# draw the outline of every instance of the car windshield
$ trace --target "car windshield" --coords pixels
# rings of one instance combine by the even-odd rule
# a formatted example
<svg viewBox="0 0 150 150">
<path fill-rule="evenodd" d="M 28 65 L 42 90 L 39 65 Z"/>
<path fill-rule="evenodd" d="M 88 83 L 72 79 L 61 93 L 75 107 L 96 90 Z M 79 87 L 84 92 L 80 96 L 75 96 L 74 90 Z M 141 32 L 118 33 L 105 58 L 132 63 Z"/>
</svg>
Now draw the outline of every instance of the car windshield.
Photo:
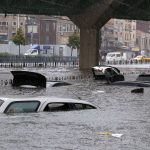
<svg viewBox="0 0 150 150">
<path fill-rule="evenodd" d="M 142 58 L 144 56 L 138 56 L 135 58 Z"/>
<path fill-rule="evenodd" d="M 4 112 L 7 113 L 22 113 L 27 112 L 25 113 L 30 112 L 36 112 L 40 104 L 40 102 L 38 101 L 14 101 L 16 102 L 11 102 L 5 110 Z"/>
<path fill-rule="evenodd" d="M 31 53 L 33 50 L 34 49 L 29 49 L 25 52 L 27 53 Z"/>
</svg>

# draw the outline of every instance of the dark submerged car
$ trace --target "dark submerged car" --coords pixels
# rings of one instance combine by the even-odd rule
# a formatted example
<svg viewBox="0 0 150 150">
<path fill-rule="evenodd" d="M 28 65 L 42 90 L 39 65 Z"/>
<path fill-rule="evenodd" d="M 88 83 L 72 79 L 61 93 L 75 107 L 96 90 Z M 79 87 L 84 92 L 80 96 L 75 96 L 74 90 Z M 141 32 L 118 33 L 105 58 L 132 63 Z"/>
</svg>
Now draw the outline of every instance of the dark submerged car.
<svg viewBox="0 0 150 150">
<path fill-rule="evenodd" d="M 119 69 L 115 67 L 109 66 L 94 66 L 96 67 L 92 67 L 93 77 L 97 80 L 103 80 L 108 82 L 109 83 L 115 82 L 118 81 L 124 81 L 124 76 L 121 74 Z"/>
<path fill-rule="evenodd" d="M 56 81 L 52 80 L 48 81 L 47 80 L 45 76 L 39 73 L 27 71 L 11 71 L 11 72 L 13 76 L 12 86 L 15 87 L 30 87 L 30 86 L 43 88 L 50 87 L 50 86 L 52 87 L 61 86 L 70 85 L 72 84 L 62 81 Z"/>
<path fill-rule="evenodd" d="M 150 87 L 150 74 L 139 74 L 136 80 L 134 81 L 120 81 L 112 83 L 112 85 L 118 85 L 125 86 L 129 86 L 144 87 Z"/>
</svg>

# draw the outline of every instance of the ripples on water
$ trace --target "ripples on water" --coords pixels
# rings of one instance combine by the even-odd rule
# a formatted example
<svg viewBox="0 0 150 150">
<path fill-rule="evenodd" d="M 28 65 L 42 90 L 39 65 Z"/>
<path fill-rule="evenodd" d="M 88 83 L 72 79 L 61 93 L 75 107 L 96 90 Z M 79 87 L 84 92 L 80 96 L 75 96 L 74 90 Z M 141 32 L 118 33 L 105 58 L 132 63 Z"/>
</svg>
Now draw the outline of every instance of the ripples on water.
<svg viewBox="0 0 150 150">
<path fill-rule="evenodd" d="M 45 89 L 23 89 L 13 88 L 8 86 L 0 88 L 0 93 L 2 97 L 2 95 L 23 96 L 43 96 L 47 95 L 68 98 L 77 98 L 91 102 L 100 107 L 98 110 L 73 111 L 69 112 L 47 113 L 37 113 L 17 114 L 9 115 L 1 114 L 0 117 L 0 150 L 11 150 L 59 150 L 134 150 L 149 150 L 150 144 L 150 103 L 149 96 L 150 98 L 149 88 L 144 88 L 144 94 L 132 94 L 131 91 L 134 87 L 126 87 L 108 86 L 104 85 L 99 81 L 94 81 L 92 78 L 87 80 L 75 81 L 72 86 L 58 87 L 52 87 Z M 97 135 L 96 132 L 107 132 L 109 131 L 116 133 L 120 133 L 124 135 L 120 138 L 116 138 L 108 135 Z M 128 80 L 134 76 L 128 76 Z"/>
</svg>

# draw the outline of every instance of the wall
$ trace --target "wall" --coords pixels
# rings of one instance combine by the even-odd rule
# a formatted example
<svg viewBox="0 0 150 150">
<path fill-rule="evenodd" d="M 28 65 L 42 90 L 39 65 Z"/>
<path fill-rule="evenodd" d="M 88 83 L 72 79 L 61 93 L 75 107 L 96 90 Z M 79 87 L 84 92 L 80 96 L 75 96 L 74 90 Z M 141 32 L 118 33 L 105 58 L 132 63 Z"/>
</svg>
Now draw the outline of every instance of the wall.
<svg viewBox="0 0 150 150">
<path fill-rule="evenodd" d="M 19 46 L 16 45 L 12 43 L 10 44 L 0 44 L 0 53 L 2 53 L 6 52 L 11 54 L 18 55 L 19 53 Z M 30 45 L 24 45 L 26 46 L 21 45 L 20 49 L 20 53 L 23 54 L 27 51 L 26 50 L 30 48 Z"/>
</svg>

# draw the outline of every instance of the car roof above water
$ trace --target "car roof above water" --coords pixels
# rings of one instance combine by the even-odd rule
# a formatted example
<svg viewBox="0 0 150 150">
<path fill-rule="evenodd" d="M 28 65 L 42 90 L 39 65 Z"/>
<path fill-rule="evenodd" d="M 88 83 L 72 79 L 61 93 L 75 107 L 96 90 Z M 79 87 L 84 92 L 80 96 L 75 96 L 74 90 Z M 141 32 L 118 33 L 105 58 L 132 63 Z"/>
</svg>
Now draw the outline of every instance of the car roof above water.
<svg viewBox="0 0 150 150">
<path fill-rule="evenodd" d="M 73 99 L 65 98 L 50 97 L 44 97 L 46 96 L 42 97 L 40 96 L 38 97 L 30 97 L 22 98 L 18 98 L 14 97 L 16 98 L 8 97 L 0 97 L 0 100 L 2 100 L 6 102 L 21 101 L 37 101 L 35 100 L 42 102 L 40 103 L 49 102 L 47 103 L 53 102 L 57 102 L 55 103 L 59 102 L 74 103 L 80 103 L 92 105 L 92 104 L 86 101 Z"/>
</svg>

